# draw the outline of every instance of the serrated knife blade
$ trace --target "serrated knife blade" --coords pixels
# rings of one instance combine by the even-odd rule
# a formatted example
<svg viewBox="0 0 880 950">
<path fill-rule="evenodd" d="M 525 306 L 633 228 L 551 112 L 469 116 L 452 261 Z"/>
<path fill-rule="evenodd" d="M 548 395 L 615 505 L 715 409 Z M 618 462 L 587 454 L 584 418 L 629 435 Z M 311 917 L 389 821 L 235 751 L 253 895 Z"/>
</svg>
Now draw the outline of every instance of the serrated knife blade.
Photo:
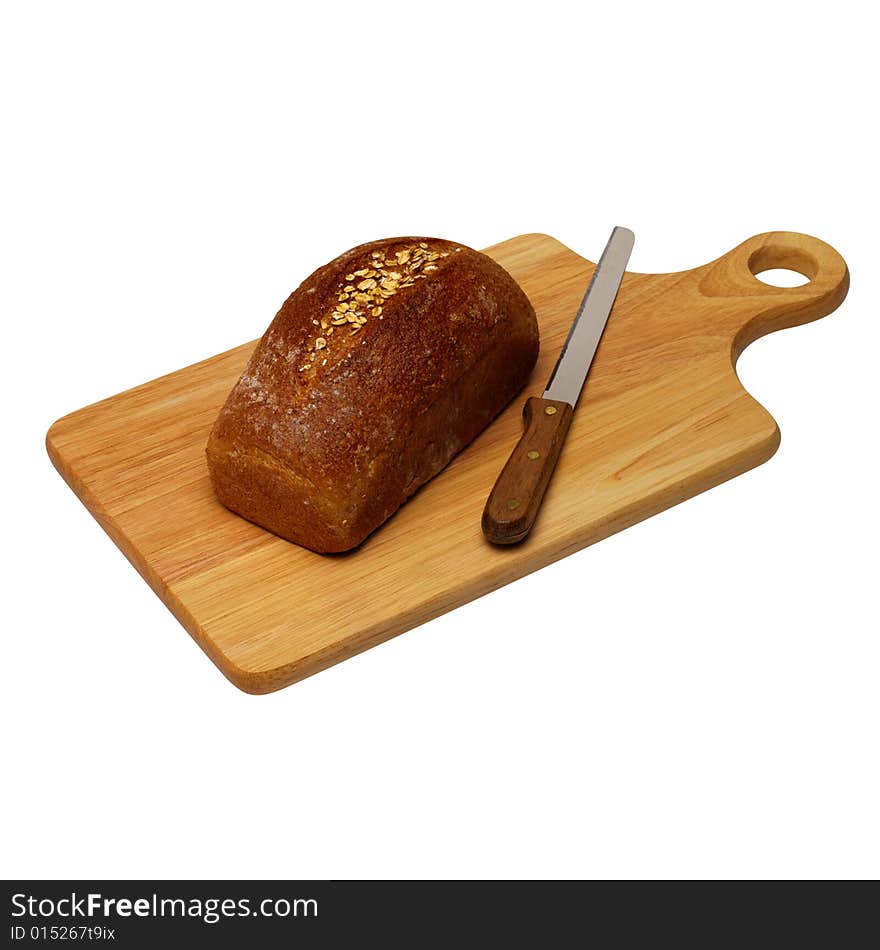
<svg viewBox="0 0 880 950">
<path fill-rule="evenodd" d="M 599 260 L 544 392 L 542 398 L 563 401 L 575 406 L 587 377 L 613 305 L 634 245 L 635 234 L 627 228 L 615 227 Z"/>
</svg>

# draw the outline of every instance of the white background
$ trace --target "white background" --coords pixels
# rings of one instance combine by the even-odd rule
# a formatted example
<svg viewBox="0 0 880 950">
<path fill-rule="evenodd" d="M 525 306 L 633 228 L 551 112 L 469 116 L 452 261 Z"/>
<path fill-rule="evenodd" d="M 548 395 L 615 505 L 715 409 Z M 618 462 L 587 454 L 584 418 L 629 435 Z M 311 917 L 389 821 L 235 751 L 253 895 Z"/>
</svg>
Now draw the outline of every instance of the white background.
<svg viewBox="0 0 880 950">
<path fill-rule="evenodd" d="M 877 188 L 875 35 L 866 3 L 580 4 L 544 3 L 219 4 L 5 3 L 0 27 L 2 114 L 3 520 L 4 524 L 2 874 L 11 877 L 801 877 L 876 876 L 880 871 L 880 802 L 877 586 Z M 636 230 L 633 271 L 668 271 L 703 264 L 758 231 L 789 228 L 815 234 L 839 248 L 852 269 L 851 295 L 833 316 L 756 342 L 738 364 L 742 383 L 778 418 L 784 442 L 770 463 L 551 567 L 282 692 L 259 698 L 236 691 L 208 661 L 54 472 L 42 442 L 56 416 L 260 335 L 289 291 L 316 266 L 365 239 L 411 233 L 446 236 L 480 248 L 522 232 L 546 231 L 594 260 L 615 223 Z"/>
</svg>

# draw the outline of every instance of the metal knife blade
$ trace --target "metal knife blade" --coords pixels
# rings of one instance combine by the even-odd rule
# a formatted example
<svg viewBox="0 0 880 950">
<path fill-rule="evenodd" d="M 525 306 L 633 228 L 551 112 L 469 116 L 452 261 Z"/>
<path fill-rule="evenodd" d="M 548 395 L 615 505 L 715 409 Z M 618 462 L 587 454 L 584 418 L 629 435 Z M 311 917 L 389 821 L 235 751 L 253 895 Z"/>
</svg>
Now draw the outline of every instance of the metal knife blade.
<svg viewBox="0 0 880 950">
<path fill-rule="evenodd" d="M 575 407 L 584 384 L 603 333 L 633 248 L 635 237 L 631 230 L 621 227 L 615 227 L 596 267 L 542 398 L 566 402 Z"/>
</svg>

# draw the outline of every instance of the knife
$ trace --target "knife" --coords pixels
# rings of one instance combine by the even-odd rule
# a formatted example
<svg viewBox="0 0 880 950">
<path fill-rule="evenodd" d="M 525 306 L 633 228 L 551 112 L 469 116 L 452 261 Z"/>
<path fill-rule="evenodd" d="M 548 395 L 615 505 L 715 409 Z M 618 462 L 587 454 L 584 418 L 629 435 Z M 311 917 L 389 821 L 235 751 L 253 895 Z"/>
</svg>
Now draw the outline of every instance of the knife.
<svg viewBox="0 0 880 950">
<path fill-rule="evenodd" d="M 488 540 L 496 544 L 512 544 L 523 540 L 530 532 L 560 455 L 577 403 L 611 311 L 634 244 L 634 233 L 626 228 L 615 227 L 597 265 L 542 397 L 528 397 L 524 407 L 525 432 L 514 449 L 489 496 L 482 517 L 482 529 Z"/>
</svg>

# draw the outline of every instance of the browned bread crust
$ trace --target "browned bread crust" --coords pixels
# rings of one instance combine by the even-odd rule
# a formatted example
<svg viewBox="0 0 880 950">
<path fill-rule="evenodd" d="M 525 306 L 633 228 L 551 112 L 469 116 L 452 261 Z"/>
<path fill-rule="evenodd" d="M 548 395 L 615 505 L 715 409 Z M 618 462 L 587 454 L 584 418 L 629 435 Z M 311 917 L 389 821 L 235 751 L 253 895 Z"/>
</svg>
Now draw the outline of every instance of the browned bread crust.
<svg viewBox="0 0 880 950">
<path fill-rule="evenodd" d="M 353 248 L 313 273 L 289 297 L 265 333 L 218 416 L 206 448 L 213 488 L 222 504 L 272 532 L 318 552 L 339 552 L 357 546 L 483 429 L 524 385 L 538 355 L 538 327 L 530 301 L 508 273 L 490 258 L 460 244 L 432 238 L 404 237 L 372 242 Z"/>
</svg>

